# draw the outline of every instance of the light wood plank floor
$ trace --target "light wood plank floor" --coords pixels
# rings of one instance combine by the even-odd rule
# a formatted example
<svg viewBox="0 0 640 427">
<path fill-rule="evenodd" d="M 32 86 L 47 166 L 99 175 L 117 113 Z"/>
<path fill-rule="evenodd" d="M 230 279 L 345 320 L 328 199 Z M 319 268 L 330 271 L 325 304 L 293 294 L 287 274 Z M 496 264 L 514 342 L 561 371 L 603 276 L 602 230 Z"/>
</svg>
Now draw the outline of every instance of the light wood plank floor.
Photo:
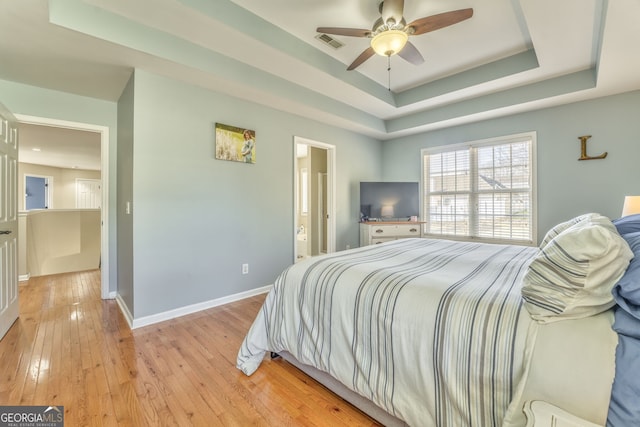
<svg viewBox="0 0 640 427">
<path fill-rule="evenodd" d="M 265 361 L 254 375 L 247 377 L 235 368 L 237 350 L 264 299 L 263 295 L 131 331 L 115 302 L 100 300 L 100 274 L 97 270 L 32 278 L 20 287 L 20 317 L 0 343 L 0 405 L 64 405 L 66 426 L 249 426 L 376 426 L 374 421 L 281 359 Z"/>
</svg>

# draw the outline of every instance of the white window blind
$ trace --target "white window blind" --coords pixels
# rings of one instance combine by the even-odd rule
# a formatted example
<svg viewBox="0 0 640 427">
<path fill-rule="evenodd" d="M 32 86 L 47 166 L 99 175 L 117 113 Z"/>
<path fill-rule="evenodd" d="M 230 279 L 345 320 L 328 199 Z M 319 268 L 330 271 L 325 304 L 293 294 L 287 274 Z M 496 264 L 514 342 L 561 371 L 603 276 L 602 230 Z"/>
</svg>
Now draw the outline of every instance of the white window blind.
<svg viewBox="0 0 640 427">
<path fill-rule="evenodd" d="M 536 226 L 535 203 L 535 132 L 480 141 L 422 150 L 423 178 L 423 216 L 426 234 L 477 240 L 513 242 L 533 244 Z"/>
</svg>

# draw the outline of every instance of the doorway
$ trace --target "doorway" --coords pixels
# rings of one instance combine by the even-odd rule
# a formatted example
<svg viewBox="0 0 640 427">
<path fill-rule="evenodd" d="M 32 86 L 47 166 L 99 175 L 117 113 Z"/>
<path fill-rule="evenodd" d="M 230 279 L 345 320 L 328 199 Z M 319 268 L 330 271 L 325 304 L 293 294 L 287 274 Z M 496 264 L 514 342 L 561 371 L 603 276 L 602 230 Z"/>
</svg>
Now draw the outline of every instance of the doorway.
<svg viewBox="0 0 640 427">
<path fill-rule="evenodd" d="M 115 297 L 115 291 L 110 293 L 109 250 L 109 173 L 109 127 L 40 117 L 19 114 L 15 114 L 16 119 L 20 123 L 83 131 L 98 133 L 100 136 L 100 144 L 101 208 L 100 212 L 101 218 L 100 243 L 101 288 L 101 298 L 106 299 Z"/>
<path fill-rule="evenodd" d="M 335 146 L 299 137 L 294 137 L 294 180 L 295 184 L 294 197 L 294 262 L 310 257 L 335 251 Z"/>
</svg>

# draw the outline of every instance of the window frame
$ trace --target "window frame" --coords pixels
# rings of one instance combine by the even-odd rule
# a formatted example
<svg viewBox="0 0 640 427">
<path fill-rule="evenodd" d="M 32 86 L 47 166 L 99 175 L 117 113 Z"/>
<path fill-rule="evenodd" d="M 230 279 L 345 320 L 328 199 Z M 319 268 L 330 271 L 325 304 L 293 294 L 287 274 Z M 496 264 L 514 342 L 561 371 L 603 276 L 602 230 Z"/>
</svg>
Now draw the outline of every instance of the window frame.
<svg viewBox="0 0 640 427">
<path fill-rule="evenodd" d="M 421 149 L 420 196 L 420 213 L 423 224 L 423 236 L 430 238 L 505 244 L 512 244 L 528 246 L 536 246 L 538 241 L 537 234 L 537 212 L 538 208 L 537 197 L 537 135 L 535 131 L 521 133 L 451 144 L 428 147 Z M 428 232 L 430 217 L 426 207 L 426 198 L 430 195 L 427 193 L 429 183 L 425 182 L 426 176 L 426 160 L 429 155 L 457 151 L 465 149 L 469 150 L 471 183 L 469 193 L 471 199 L 477 199 L 478 195 L 483 193 L 474 182 L 478 167 L 477 148 L 515 143 L 529 140 L 529 164 L 531 185 L 530 192 L 530 207 L 531 211 L 530 220 L 531 240 L 526 240 L 482 237 L 471 235 L 461 235 L 434 233 Z M 474 233 L 477 228 L 478 210 L 477 206 L 469 211 L 469 233 Z"/>
</svg>

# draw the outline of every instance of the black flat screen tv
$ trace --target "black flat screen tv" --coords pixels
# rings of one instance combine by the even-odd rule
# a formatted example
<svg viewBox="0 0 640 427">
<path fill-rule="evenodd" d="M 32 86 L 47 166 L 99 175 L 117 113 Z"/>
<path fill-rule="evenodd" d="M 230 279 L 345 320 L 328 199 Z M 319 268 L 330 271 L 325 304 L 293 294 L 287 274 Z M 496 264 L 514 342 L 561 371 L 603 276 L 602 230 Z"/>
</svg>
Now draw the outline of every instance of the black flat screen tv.
<svg viewBox="0 0 640 427">
<path fill-rule="evenodd" d="M 419 182 L 360 182 L 360 215 L 362 221 L 373 220 L 407 220 L 413 216 L 419 217 Z"/>
</svg>

